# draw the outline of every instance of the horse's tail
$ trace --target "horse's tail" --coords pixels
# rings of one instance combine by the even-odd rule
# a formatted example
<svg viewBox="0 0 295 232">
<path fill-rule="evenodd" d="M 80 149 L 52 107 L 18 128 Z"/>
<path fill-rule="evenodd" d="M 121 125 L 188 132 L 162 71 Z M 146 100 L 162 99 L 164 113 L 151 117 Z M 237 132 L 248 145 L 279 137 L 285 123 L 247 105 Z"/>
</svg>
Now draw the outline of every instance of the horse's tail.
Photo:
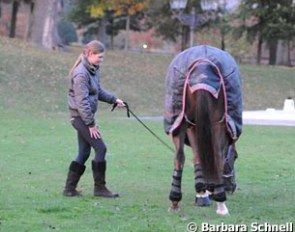
<svg viewBox="0 0 295 232">
<path fill-rule="evenodd" d="M 218 139 L 218 132 L 214 130 L 217 122 L 216 119 L 216 111 L 218 111 L 217 106 L 218 106 L 217 101 L 208 91 L 203 90 L 199 90 L 195 92 L 196 102 L 196 107 L 195 119 L 196 125 L 195 129 L 199 156 L 204 177 L 208 181 L 212 181 L 214 182 L 221 179 L 221 166 L 220 151 Z"/>
</svg>

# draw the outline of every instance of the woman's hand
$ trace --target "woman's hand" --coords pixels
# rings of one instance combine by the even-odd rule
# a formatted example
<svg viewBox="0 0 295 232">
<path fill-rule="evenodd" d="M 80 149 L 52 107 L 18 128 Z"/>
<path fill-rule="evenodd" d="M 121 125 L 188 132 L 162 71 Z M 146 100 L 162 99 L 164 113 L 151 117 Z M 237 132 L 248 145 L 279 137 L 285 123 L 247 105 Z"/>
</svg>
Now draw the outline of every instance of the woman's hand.
<svg viewBox="0 0 295 232">
<path fill-rule="evenodd" d="M 89 127 L 90 134 L 91 138 L 100 139 L 101 138 L 101 134 L 97 127 L 95 126 L 93 127 Z"/>
<path fill-rule="evenodd" d="M 126 106 L 122 100 L 120 99 L 116 99 L 116 102 L 115 102 L 119 108 L 121 108 L 126 107 Z"/>
</svg>

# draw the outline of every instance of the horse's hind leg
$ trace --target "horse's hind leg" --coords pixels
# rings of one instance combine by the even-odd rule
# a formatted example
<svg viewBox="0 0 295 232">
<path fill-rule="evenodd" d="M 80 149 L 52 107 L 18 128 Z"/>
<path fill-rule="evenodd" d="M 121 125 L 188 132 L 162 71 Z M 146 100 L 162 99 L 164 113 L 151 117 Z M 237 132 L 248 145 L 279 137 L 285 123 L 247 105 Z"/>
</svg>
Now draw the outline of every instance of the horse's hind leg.
<svg viewBox="0 0 295 232">
<path fill-rule="evenodd" d="M 172 179 L 171 190 L 169 196 L 170 201 L 171 200 L 172 204 L 170 208 L 169 207 L 169 211 L 176 212 L 179 210 L 179 203 L 182 199 L 181 184 L 183 167 L 185 160 L 183 145 L 184 143 L 184 139 L 185 133 L 181 133 L 177 136 L 173 136 L 173 142 L 175 146 L 176 150 L 176 153 L 174 159 L 174 169 Z"/>
<path fill-rule="evenodd" d="M 195 187 L 196 193 L 195 202 L 196 206 L 209 206 L 211 202 L 210 201 L 209 196 L 206 190 L 206 183 L 204 179 L 199 157 L 198 153 L 198 149 L 196 145 L 196 136 L 195 129 L 196 128 L 192 127 L 187 130 L 187 134 L 189 139 L 193 154 L 194 173 L 195 177 Z"/>
</svg>

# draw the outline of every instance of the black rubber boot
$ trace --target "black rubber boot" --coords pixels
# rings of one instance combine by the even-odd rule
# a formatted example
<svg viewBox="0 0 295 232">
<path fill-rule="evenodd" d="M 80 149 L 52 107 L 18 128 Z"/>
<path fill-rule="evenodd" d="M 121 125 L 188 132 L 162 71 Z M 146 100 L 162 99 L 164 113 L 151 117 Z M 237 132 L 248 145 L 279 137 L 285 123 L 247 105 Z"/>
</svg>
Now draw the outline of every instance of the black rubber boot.
<svg viewBox="0 0 295 232">
<path fill-rule="evenodd" d="M 94 182 L 94 196 L 98 196 L 108 198 L 116 198 L 120 196 L 118 195 L 120 194 L 111 192 L 106 186 L 105 176 L 106 170 L 106 161 L 100 162 L 95 162 L 93 159 L 92 163 L 92 167 Z"/>
<path fill-rule="evenodd" d="M 66 183 L 63 193 L 64 196 L 71 196 L 69 197 L 76 196 L 81 196 L 81 192 L 77 191 L 76 188 L 81 176 L 82 176 L 85 170 L 86 166 L 80 164 L 75 161 L 72 161 L 69 167 Z"/>
</svg>

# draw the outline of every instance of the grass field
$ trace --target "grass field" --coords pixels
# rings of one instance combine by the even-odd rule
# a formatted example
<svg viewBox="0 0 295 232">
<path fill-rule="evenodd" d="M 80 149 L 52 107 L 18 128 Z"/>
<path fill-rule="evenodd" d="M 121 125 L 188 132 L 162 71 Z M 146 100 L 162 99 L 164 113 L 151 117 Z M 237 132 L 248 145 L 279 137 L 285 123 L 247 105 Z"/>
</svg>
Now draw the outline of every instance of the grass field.
<svg viewBox="0 0 295 232">
<path fill-rule="evenodd" d="M 61 195 L 69 163 L 76 154 L 76 136 L 68 121 L 66 105 L 66 75 L 78 54 L 77 48 L 71 48 L 66 54 L 46 51 L 0 37 L 0 159 L 0 231 L 16 232 L 35 231 L 90 231 L 113 232 L 186 231 L 187 223 L 194 222 L 200 225 L 205 222 L 216 224 L 250 224 L 254 222 L 271 224 L 293 222 L 295 210 L 293 204 L 295 192 L 294 157 L 295 145 L 294 141 L 295 127 L 245 126 L 238 144 L 239 157 L 236 165 L 238 189 L 234 195 L 229 196 L 228 205 L 231 215 L 227 217 L 218 217 L 215 212 L 215 207 L 203 208 L 195 208 L 194 203 L 193 171 L 190 151 L 186 149 L 187 159 L 184 171 L 182 209 L 177 215 L 167 212 L 170 203 L 168 199 L 173 165 L 171 152 L 154 138 L 136 121 L 126 119 L 126 113 L 123 109 L 110 113 L 110 106 L 102 105 L 98 118 L 103 135 L 108 146 L 108 164 L 107 181 L 111 189 L 120 193 L 122 198 L 114 200 L 92 197 L 93 185 L 89 159 L 87 169 L 81 180 L 79 188 L 83 190 L 84 196 L 80 198 L 66 198 Z M 104 86 L 128 102 L 137 115 L 162 115 L 162 108 L 165 71 L 173 56 L 109 51 L 102 69 Z M 245 107 L 248 110 L 271 108 L 282 108 L 283 100 L 288 96 L 294 97 L 294 70 L 280 67 L 255 66 L 241 65 L 241 71 L 243 75 Z M 145 121 L 151 129 L 169 143 L 169 138 L 163 134 L 162 121 Z"/>
</svg>

